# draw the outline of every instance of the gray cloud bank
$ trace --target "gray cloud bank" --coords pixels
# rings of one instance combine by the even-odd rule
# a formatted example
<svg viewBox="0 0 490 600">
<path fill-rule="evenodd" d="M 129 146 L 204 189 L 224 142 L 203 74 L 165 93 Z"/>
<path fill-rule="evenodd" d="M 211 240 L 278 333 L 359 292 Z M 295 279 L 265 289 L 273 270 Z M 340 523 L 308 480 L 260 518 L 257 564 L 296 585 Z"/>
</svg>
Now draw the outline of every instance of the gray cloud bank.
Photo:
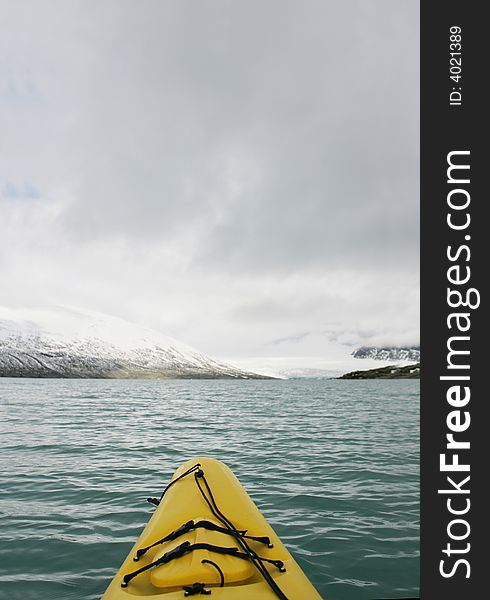
<svg viewBox="0 0 490 600">
<path fill-rule="evenodd" d="M 268 348 L 285 354 L 326 355 L 337 344 L 384 340 L 394 343 L 418 342 L 418 4 L 410 1 L 222 1 L 36 1 L 0 2 L 4 33 L 0 41 L 0 68 L 5 74 L 0 85 L 0 221 L 0 303 L 70 303 L 112 313 L 151 325 L 217 356 L 261 355 Z"/>
</svg>

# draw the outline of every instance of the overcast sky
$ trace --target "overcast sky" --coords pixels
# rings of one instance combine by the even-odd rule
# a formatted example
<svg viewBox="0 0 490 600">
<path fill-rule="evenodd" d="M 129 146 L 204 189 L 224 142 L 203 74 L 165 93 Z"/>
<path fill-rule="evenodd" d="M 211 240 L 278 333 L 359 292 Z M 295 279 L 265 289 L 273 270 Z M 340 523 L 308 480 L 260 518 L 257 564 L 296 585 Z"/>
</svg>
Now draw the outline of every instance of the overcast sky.
<svg viewBox="0 0 490 600">
<path fill-rule="evenodd" d="M 82 0 L 0 0 L 0 304 L 67 304 L 99 310 L 151 326 L 218 357 L 329 356 L 335 349 L 382 343 L 418 343 L 419 175 L 418 1 L 412 0 Z"/>
</svg>

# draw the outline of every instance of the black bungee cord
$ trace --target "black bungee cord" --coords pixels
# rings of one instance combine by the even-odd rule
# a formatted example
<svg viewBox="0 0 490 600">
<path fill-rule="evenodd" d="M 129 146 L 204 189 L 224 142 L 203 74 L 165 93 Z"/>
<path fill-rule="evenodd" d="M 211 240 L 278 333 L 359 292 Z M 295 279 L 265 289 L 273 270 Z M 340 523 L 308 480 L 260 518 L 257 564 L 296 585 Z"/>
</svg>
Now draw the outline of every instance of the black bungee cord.
<svg viewBox="0 0 490 600">
<path fill-rule="evenodd" d="M 204 475 L 204 471 L 200 469 L 195 472 L 194 477 L 200 491 L 203 497 L 214 516 L 222 522 L 225 526 L 229 528 L 231 534 L 236 540 L 262 575 L 271 588 L 281 600 L 288 600 L 287 597 L 274 580 L 263 564 L 264 559 L 257 554 L 240 536 L 238 531 L 232 522 L 222 513 L 217 505 L 209 485 Z M 202 478 L 210 497 L 211 502 L 207 497 L 199 483 L 200 478 Z M 285 571 L 284 565 L 278 566 L 281 573 Z"/>
<path fill-rule="evenodd" d="M 186 476 L 194 472 L 194 479 L 201 494 L 212 513 L 224 526 L 224 529 L 214 525 L 213 529 L 227 533 L 233 537 L 244 551 L 239 553 L 238 548 L 224 548 L 208 544 L 192 544 L 186 542 L 166 553 L 155 561 L 131 573 L 124 575 L 121 587 L 127 587 L 129 581 L 139 574 L 149 569 L 166 563 L 195 549 L 206 549 L 223 554 L 231 555 L 251 561 L 280 600 L 289 600 L 277 584 L 264 565 L 265 562 L 275 565 L 282 573 L 286 570 L 282 561 L 269 559 L 259 556 L 248 544 L 244 537 L 267 544 L 269 548 L 273 547 L 268 537 L 245 536 L 245 531 L 239 530 L 233 524 L 221 511 L 218 507 L 200 464 L 197 463 L 167 485 L 162 493 L 160 499 L 154 498 L 147 498 L 149 502 L 158 506 L 166 493 L 171 486 Z M 134 560 L 138 560 L 146 551 L 155 546 L 175 538 L 197 526 L 193 521 L 189 521 L 182 526 L 164 538 L 145 548 L 137 550 Z M 185 595 L 192 595 L 198 593 L 210 594 L 210 590 L 205 590 L 205 584 L 197 583 L 192 586 L 184 586 Z M 212 561 L 203 559 L 202 563 L 209 563 L 217 569 L 220 575 L 220 587 L 224 586 L 224 576 L 219 566 Z M 208 498 L 198 479 L 202 479 L 210 498 Z"/>
</svg>

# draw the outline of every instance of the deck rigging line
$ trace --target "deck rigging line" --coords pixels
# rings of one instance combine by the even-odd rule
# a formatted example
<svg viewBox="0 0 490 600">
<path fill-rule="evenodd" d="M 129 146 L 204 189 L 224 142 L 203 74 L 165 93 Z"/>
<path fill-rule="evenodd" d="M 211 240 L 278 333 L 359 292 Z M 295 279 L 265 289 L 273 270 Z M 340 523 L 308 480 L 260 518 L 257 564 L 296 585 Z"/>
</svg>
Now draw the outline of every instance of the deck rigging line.
<svg viewBox="0 0 490 600">
<path fill-rule="evenodd" d="M 225 516 L 219 508 L 200 464 L 197 463 L 171 482 L 164 490 L 160 499 L 148 498 L 149 502 L 158 506 L 163 497 L 170 487 L 189 474 L 194 473 L 194 479 L 202 496 L 212 513 L 223 526 L 223 528 L 211 522 L 203 520 L 197 522 L 189 521 L 163 538 L 148 546 L 137 550 L 134 560 L 136 561 L 150 549 L 167 541 L 171 541 L 193 529 L 200 527 L 225 533 L 233 537 L 242 550 L 236 547 L 223 547 L 205 543 L 199 543 L 193 544 L 186 542 L 167 552 L 158 559 L 139 569 L 123 576 L 121 586 L 126 587 L 131 580 L 138 575 L 150 569 L 167 563 L 194 550 L 204 549 L 219 554 L 224 554 L 251 561 L 280 600 L 289 600 L 266 568 L 265 563 L 274 565 L 282 572 L 286 571 L 283 561 L 279 560 L 268 559 L 259 555 L 249 546 L 247 539 L 260 542 L 272 547 L 270 540 L 267 536 L 247 536 L 246 531 L 237 529 L 230 519 Z M 197 582 L 191 586 L 183 586 L 185 596 L 197 594 L 210 594 L 211 590 L 205 589 L 205 584 Z M 220 587 L 224 586 L 224 576 L 219 566 L 212 561 L 203 559 L 203 563 L 209 563 L 217 569 L 220 575 L 221 582 Z"/>
</svg>

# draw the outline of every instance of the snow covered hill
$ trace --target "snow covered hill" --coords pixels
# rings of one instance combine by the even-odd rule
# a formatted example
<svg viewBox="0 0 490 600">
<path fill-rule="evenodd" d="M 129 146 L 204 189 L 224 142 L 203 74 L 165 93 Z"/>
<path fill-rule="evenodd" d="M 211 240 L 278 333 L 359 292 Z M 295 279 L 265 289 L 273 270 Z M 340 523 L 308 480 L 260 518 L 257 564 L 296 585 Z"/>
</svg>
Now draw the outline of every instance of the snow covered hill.
<svg viewBox="0 0 490 600">
<path fill-rule="evenodd" d="M 265 378 L 215 360 L 184 344 L 157 332 L 115 317 L 89 311 L 60 307 L 44 309 L 27 309 L 0 307 L 0 377 L 83 378 Z"/>
<path fill-rule="evenodd" d="M 413 347 L 362 347 L 354 351 L 351 355 L 355 358 L 362 359 L 370 358 L 369 359 L 388 361 L 420 361 L 420 347 L 415 346 Z"/>
</svg>

